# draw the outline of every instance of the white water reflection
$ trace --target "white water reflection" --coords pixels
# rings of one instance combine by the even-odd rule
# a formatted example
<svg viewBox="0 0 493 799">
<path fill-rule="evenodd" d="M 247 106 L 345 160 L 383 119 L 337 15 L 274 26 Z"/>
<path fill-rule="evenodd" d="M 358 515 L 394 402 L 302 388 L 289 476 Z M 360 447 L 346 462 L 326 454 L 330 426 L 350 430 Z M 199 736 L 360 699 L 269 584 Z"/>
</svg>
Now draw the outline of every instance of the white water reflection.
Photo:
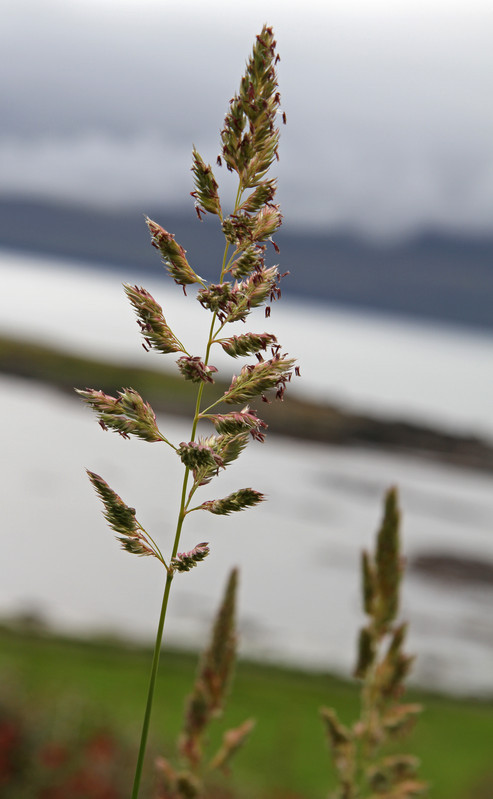
<svg viewBox="0 0 493 799">
<path fill-rule="evenodd" d="M 473 433 L 493 438 L 493 335 L 423 323 L 412 323 L 368 313 L 351 313 L 328 306 L 292 305 L 282 302 L 273 306 L 272 319 L 264 320 L 262 310 L 249 318 L 249 329 L 274 331 L 287 352 L 299 358 L 303 380 L 294 381 L 291 390 L 389 418 L 403 418 L 458 432 Z M 172 358 L 150 354 L 145 359 L 132 311 L 121 289 L 121 282 L 143 283 L 158 299 L 171 326 L 194 354 L 201 354 L 210 323 L 209 314 L 169 280 L 157 281 L 141 275 L 138 270 L 110 273 L 93 265 L 81 267 L 72 262 L 0 252 L 0 333 L 45 341 L 63 349 L 134 363 L 151 368 L 174 367 Z M 231 360 L 218 349 L 213 362 L 231 369 Z"/>
<path fill-rule="evenodd" d="M 239 461 L 203 491 L 203 499 L 225 494 L 231 489 L 250 485 L 268 494 L 268 503 L 230 518 L 217 518 L 205 513 L 191 515 L 180 549 L 188 549 L 204 539 L 211 543 L 211 556 L 193 572 L 175 577 L 167 634 L 176 642 L 194 646 L 202 642 L 230 566 L 241 567 L 240 609 L 243 653 L 253 656 L 349 673 L 353 663 L 357 628 L 361 623 L 358 566 L 360 548 L 371 545 L 380 516 L 383 492 L 393 482 L 400 486 L 404 516 L 404 548 L 406 555 L 441 550 L 493 561 L 493 495 L 490 476 L 415 459 L 392 456 L 369 450 L 343 449 L 290 441 L 271 435 L 263 445 L 253 442 Z M 164 576 L 157 561 L 133 558 L 119 549 L 100 512 L 100 505 L 84 475 L 83 466 L 102 474 L 125 501 L 136 507 L 140 519 L 168 550 L 173 530 L 180 478 L 175 455 L 163 445 L 129 441 L 101 431 L 90 411 L 75 400 L 21 380 L 1 378 L 0 405 L 2 424 L 2 558 L 0 568 L 0 614 L 37 609 L 56 627 L 76 632 L 111 631 L 145 640 L 152 638 L 159 610 Z M 409 574 L 405 582 L 402 613 L 411 623 L 410 650 L 418 654 L 416 678 L 430 686 L 462 692 L 493 693 L 493 590 L 484 587 L 448 587 Z M 188 437 L 188 426 L 173 419 L 160 419 L 161 429 L 178 441 Z"/>
</svg>

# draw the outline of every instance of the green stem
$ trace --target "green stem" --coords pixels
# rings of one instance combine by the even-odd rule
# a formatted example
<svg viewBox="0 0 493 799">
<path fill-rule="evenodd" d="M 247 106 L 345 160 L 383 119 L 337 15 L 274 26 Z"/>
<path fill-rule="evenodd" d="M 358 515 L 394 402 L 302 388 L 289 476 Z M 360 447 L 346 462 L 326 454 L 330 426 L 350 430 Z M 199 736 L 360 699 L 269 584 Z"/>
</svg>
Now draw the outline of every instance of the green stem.
<svg viewBox="0 0 493 799">
<path fill-rule="evenodd" d="M 156 637 L 150 676 L 147 699 L 137 762 L 131 799 L 138 799 L 148 735 L 158 668 L 168 601 L 173 577 L 173 573 L 170 568 L 167 574 L 161 610 Z M 181 498 L 180 509 L 172 552 L 170 560 L 175 557 L 178 549 L 181 532 L 185 515 L 185 503 L 189 472 L 188 466 L 184 475 Z"/>
<path fill-rule="evenodd" d="M 159 661 L 163 632 L 169 595 L 173 576 L 171 572 L 168 572 L 165 587 L 157 633 L 152 663 L 146 707 L 136 768 L 131 799 L 138 799 L 140 785 L 145 754 L 150 722 L 154 693 Z"/>
<path fill-rule="evenodd" d="M 177 553 L 183 524 L 186 514 L 186 507 L 190 501 L 193 489 L 187 502 L 187 490 L 190 470 L 187 466 L 185 470 L 182 488 L 180 507 L 174 541 L 170 562 L 170 567 L 167 574 L 154 650 L 145 711 L 138 756 L 131 799 L 138 799 L 151 717 L 155 688 L 167 609 L 173 574 L 171 567 L 171 562 Z M 204 386 L 202 382 L 198 389 L 196 404 L 191 433 L 191 441 L 194 441 L 200 414 L 200 408 Z M 214 337 L 214 330 L 217 314 L 214 313 L 210 328 L 204 362 L 208 364 L 211 349 Z M 220 280 L 222 281 L 226 267 L 229 244 L 226 243 L 222 264 Z M 240 182 L 235 204 L 236 209 L 241 197 L 242 187 Z"/>
<path fill-rule="evenodd" d="M 140 530 L 141 530 L 145 537 L 147 542 L 153 549 L 156 555 L 166 568 L 168 567 L 161 552 L 157 544 L 152 537 L 139 522 L 135 522 Z"/>
<path fill-rule="evenodd" d="M 138 799 L 148 736 L 158 668 L 167 608 L 173 573 L 170 569 L 167 574 L 159 622 L 157 632 L 151 669 L 147 699 L 137 762 L 131 799 Z M 186 514 L 185 510 L 187 489 L 190 470 L 187 466 L 184 475 L 181 497 L 180 508 L 170 563 L 177 553 L 183 524 Z M 194 440 L 199 417 L 201 400 L 204 384 L 199 386 L 192 430 L 192 441 Z M 210 350 L 212 335 L 212 325 L 209 337 L 207 352 L 207 358 Z"/>
</svg>

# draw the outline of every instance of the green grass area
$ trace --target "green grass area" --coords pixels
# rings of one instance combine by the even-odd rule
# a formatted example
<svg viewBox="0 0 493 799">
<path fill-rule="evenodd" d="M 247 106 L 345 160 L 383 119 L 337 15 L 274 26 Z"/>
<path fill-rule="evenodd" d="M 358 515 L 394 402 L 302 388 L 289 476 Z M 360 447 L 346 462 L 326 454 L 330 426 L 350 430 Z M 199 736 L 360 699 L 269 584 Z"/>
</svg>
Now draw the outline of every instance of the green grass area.
<svg viewBox="0 0 493 799">
<path fill-rule="evenodd" d="M 241 723 L 246 718 L 255 717 L 257 725 L 246 747 L 238 756 L 234 769 L 234 784 L 241 787 L 246 797 L 274 796 L 283 799 L 296 795 L 308 799 L 326 797 L 332 781 L 331 765 L 318 712 L 320 705 L 334 706 L 344 721 L 352 722 L 358 710 L 358 693 L 355 684 L 329 676 L 242 662 L 238 667 L 227 711 L 212 735 L 211 746 L 217 744 L 224 728 Z M 3 694 L 18 695 L 30 708 L 42 708 L 55 726 L 68 714 L 62 710 L 68 707 L 75 723 L 87 722 L 110 725 L 137 745 L 150 665 L 150 651 L 112 643 L 73 641 L 50 636 L 22 634 L 5 629 L 0 634 L 0 672 L 3 676 Z M 425 711 L 406 747 L 422 759 L 422 777 L 431 782 L 433 799 L 482 799 L 493 794 L 493 703 L 458 700 L 412 692 L 410 699 L 424 704 Z M 197 656 L 173 651 L 163 651 L 152 726 L 153 751 L 172 753 L 181 725 L 184 701 L 191 687 L 197 663 Z M 490 793 L 475 793 L 474 789 L 483 776 L 490 774 Z"/>
</svg>

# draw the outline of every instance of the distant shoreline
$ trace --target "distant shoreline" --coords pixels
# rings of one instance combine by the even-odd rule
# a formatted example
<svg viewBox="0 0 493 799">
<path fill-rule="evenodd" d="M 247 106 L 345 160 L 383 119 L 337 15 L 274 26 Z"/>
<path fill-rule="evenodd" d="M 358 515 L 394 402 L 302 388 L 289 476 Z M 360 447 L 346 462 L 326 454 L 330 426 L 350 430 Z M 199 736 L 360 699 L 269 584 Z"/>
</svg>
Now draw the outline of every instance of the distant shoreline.
<svg viewBox="0 0 493 799">
<path fill-rule="evenodd" d="M 272 433 L 318 443 L 344 447 L 365 447 L 414 456 L 489 473 L 493 472 L 493 445 L 475 436 L 455 435 L 426 426 L 399 420 L 382 420 L 370 415 L 350 412 L 334 405 L 322 404 L 292 396 L 288 393 L 283 404 L 283 413 L 277 413 L 275 403 L 262 405 L 261 415 L 267 422 Z M 95 360 L 63 352 L 35 343 L 0 336 L 0 374 L 31 380 L 53 387 L 75 398 L 73 386 L 93 386 L 112 394 L 124 385 L 136 387 L 151 404 L 155 411 L 182 416 L 193 410 L 194 399 L 192 387 L 180 378 L 171 374 Z"/>
<path fill-rule="evenodd" d="M 461 326 L 472 330 L 493 331 L 493 236 L 475 236 L 435 231 L 423 231 L 408 239 L 389 242 L 379 242 L 359 238 L 346 230 L 308 231 L 290 230 L 287 222 L 275 238 L 282 251 L 277 255 L 270 244 L 267 249 L 268 262 L 279 262 L 281 272 L 290 272 L 282 284 L 283 293 L 292 300 L 314 300 L 357 311 L 373 311 L 404 319 Z M 18 252 L 97 263 L 107 268 L 129 268 L 143 274 L 163 275 L 163 270 L 159 257 L 151 247 L 143 215 L 144 211 L 164 225 L 186 249 L 191 263 L 208 279 L 215 280 L 224 242 L 219 226 L 209 217 L 200 225 L 191 209 L 189 213 L 167 208 L 151 207 L 111 211 L 40 199 L 3 196 L 0 200 L 0 248 Z"/>
</svg>

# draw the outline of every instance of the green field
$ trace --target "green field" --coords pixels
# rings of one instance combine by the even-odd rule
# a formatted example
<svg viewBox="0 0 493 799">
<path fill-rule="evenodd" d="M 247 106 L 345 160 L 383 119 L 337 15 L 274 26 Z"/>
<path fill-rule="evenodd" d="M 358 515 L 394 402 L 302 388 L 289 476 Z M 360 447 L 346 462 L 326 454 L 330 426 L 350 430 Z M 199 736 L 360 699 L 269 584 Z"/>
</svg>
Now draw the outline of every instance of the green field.
<svg viewBox="0 0 493 799">
<path fill-rule="evenodd" d="M 344 721 L 353 721 L 358 709 L 358 694 L 354 684 L 323 674 L 313 674 L 250 663 L 239 663 L 226 715 L 218 724 L 211 744 L 217 743 L 225 726 L 235 726 L 251 716 L 257 720 L 257 725 L 245 749 L 238 754 L 232 780 L 242 796 L 258 799 L 325 798 L 332 781 L 332 771 L 318 712 L 320 705 L 334 706 Z M 4 702 L 16 701 L 28 707 L 34 718 L 44 718 L 45 735 L 62 735 L 69 726 L 103 725 L 115 730 L 136 749 L 145 698 L 151 651 L 109 642 L 87 642 L 13 632 L 5 628 L 0 632 L 0 672 L 2 676 Z M 493 794 L 493 702 L 462 701 L 413 692 L 409 699 L 424 703 L 425 711 L 412 737 L 400 747 L 418 755 L 422 761 L 421 776 L 432 784 L 431 796 L 437 799 L 490 799 Z M 167 650 L 163 653 L 152 726 L 152 748 L 155 753 L 172 753 L 181 724 L 184 700 L 191 688 L 197 661 L 196 656 Z"/>
</svg>

